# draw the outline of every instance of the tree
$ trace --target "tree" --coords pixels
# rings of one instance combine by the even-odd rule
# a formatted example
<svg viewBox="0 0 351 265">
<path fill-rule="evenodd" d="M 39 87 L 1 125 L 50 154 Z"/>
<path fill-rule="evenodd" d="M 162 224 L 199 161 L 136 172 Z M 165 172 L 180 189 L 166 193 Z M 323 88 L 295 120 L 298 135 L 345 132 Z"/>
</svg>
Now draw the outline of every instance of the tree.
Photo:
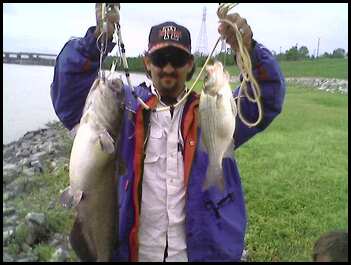
<svg viewBox="0 0 351 265">
<path fill-rule="evenodd" d="M 332 54 L 332 57 L 335 58 L 344 58 L 345 56 L 345 50 L 341 48 L 338 48 L 334 50 Z"/>
<path fill-rule="evenodd" d="M 308 56 L 309 58 L 309 51 L 307 47 L 305 46 L 301 46 L 299 49 L 299 57 L 302 59 L 307 59 Z"/>
<path fill-rule="evenodd" d="M 327 52 L 324 53 L 324 54 L 319 57 L 325 58 L 329 58 L 332 56 Z"/>
<path fill-rule="evenodd" d="M 204 64 L 207 58 L 207 56 L 196 52 L 195 54 L 194 52 L 194 60 L 197 67 L 202 67 Z"/>
<path fill-rule="evenodd" d="M 227 51 L 226 52 L 222 52 L 218 53 L 215 57 L 216 60 L 220 61 L 226 65 L 234 65 L 234 54 L 233 54 L 231 49 L 227 49 Z M 202 68 L 202 65 L 201 66 Z"/>
<path fill-rule="evenodd" d="M 279 53 L 276 57 L 278 61 L 286 60 L 286 54 L 284 53 Z"/>
<path fill-rule="evenodd" d="M 289 61 L 294 60 L 298 60 L 299 58 L 299 53 L 297 47 L 298 46 L 293 46 L 293 47 L 286 51 L 286 59 Z"/>
</svg>

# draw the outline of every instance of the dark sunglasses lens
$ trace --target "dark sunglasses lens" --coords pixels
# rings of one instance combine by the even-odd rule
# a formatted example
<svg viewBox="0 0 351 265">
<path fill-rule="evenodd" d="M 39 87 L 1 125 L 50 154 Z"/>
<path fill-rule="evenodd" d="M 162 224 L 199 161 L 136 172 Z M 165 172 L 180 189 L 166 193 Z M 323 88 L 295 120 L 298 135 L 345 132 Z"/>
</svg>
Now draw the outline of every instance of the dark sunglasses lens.
<svg viewBox="0 0 351 265">
<path fill-rule="evenodd" d="M 174 56 L 172 61 L 171 59 L 170 61 L 173 66 L 178 68 L 179 67 L 183 67 L 188 61 L 188 57 L 186 56 Z"/>
<path fill-rule="evenodd" d="M 151 60 L 154 65 L 158 67 L 162 68 L 167 64 L 167 60 L 165 60 L 166 58 L 162 56 L 154 54 L 151 56 Z"/>
<path fill-rule="evenodd" d="M 165 66 L 169 63 L 174 67 L 178 68 L 183 66 L 188 62 L 189 58 L 189 56 L 185 53 L 181 52 L 171 53 L 173 54 L 167 53 L 163 53 L 159 52 L 161 53 L 155 53 L 151 55 L 151 60 L 154 65 L 161 68 Z"/>
</svg>

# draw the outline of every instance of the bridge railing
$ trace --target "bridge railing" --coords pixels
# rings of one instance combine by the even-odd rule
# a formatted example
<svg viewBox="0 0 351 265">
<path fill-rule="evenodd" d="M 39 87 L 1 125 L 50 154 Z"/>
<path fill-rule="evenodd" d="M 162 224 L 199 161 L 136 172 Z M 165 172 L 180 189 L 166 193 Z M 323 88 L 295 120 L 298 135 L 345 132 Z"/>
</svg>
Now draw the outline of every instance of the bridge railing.
<svg viewBox="0 0 351 265">
<path fill-rule="evenodd" d="M 18 52 L 3 52 L 3 63 L 22 64 L 43 65 L 55 65 L 55 63 L 57 55 L 53 54 L 41 53 Z"/>
</svg>

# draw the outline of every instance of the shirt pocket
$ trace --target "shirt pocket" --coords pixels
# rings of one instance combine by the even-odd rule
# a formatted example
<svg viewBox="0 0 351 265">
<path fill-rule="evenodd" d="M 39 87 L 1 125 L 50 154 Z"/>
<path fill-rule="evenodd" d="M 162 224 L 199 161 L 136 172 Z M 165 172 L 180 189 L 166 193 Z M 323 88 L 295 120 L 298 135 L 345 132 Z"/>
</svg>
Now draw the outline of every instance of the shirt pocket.
<svg viewBox="0 0 351 265">
<path fill-rule="evenodd" d="M 149 152 L 147 152 L 144 161 L 144 181 L 155 180 L 153 179 L 158 179 L 159 174 L 160 170 L 158 161 L 160 158 L 160 156 L 156 154 Z"/>
<path fill-rule="evenodd" d="M 158 158 L 159 160 L 159 155 L 155 154 L 150 152 L 151 153 L 146 153 L 145 159 L 144 160 L 144 164 L 151 164 L 157 162 Z"/>
<path fill-rule="evenodd" d="M 149 156 L 149 160 L 153 157 L 153 159 L 157 159 L 154 156 L 156 155 L 160 156 L 164 156 L 166 152 L 166 144 L 165 140 L 163 136 L 163 129 L 156 127 L 151 127 L 150 130 L 150 135 L 148 141 L 148 143 L 146 149 L 146 156 Z"/>
</svg>

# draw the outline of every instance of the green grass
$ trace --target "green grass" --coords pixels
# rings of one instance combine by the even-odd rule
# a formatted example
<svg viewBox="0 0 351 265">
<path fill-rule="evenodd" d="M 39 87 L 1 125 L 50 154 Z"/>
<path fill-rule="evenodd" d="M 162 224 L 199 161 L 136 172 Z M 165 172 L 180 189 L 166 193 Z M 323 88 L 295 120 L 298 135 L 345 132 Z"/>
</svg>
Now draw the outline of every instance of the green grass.
<svg viewBox="0 0 351 265">
<path fill-rule="evenodd" d="M 287 77 L 316 77 L 331 78 L 344 79 L 348 79 L 348 59 L 333 59 L 329 58 L 327 59 L 323 59 L 303 61 L 280 61 L 281 68 L 286 78 Z"/>
<path fill-rule="evenodd" d="M 236 155 L 244 189 L 248 214 L 248 227 L 246 241 L 249 253 L 250 261 L 310 261 L 313 245 L 320 235 L 333 229 L 348 229 L 348 105 L 346 96 L 333 94 L 290 86 L 287 91 L 283 112 L 264 132 L 256 136 L 237 150 Z"/>
<path fill-rule="evenodd" d="M 285 77 L 316 77 L 327 78 L 348 79 L 348 59 L 337 59 L 327 58 L 325 59 L 312 60 L 298 61 L 284 61 L 278 62 Z M 231 65 L 224 68 L 233 76 L 238 76 L 239 72 L 238 67 Z M 198 66 L 195 74 L 194 75 L 194 79 L 197 75 L 197 73 L 202 69 Z"/>
</svg>

